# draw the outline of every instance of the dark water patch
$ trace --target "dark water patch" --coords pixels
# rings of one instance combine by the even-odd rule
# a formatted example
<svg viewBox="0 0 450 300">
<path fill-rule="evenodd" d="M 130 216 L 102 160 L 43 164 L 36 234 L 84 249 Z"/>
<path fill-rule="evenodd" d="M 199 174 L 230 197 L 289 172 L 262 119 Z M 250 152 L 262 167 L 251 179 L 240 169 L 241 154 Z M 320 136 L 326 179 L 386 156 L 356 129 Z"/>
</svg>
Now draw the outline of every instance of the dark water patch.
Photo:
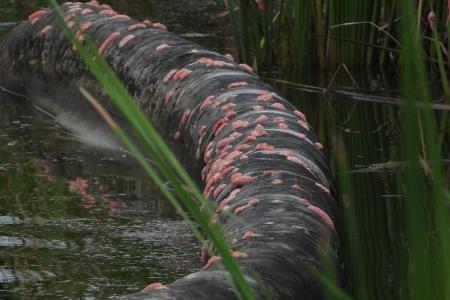
<svg viewBox="0 0 450 300">
<path fill-rule="evenodd" d="M 182 221 L 177 218 L 173 210 L 153 185 L 148 182 L 127 153 L 81 143 L 76 137 L 57 126 L 55 122 L 23 100 L 3 94 L 0 100 L 0 244 L 0 293 L 11 299 L 33 297 L 39 299 L 96 298 L 135 292 L 152 282 L 170 282 L 199 268 L 198 244 Z"/>
</svg>

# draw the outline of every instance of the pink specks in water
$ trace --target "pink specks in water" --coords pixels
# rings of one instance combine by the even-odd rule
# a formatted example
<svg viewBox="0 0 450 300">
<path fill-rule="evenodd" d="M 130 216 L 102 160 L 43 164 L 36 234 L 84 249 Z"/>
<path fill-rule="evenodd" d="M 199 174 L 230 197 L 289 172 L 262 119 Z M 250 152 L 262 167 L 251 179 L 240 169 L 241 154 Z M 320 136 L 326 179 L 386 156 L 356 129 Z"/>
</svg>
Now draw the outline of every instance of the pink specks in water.
<svg viewBox="0 0 450 300">
<path fill-rule="evenodd" d="M 306 117 L 303 113 L 298 110 L 294 110 L 294 114 L 302 120 L 306 121 Z"/>
<path fill-rule="evenodd" d="M 323 191 L 329 195 L 330 195 L 330 190 L 326 187 L 320 183 L 319 182 L 315 182 L 315 185 L 321 189 Z"/>
<path fill-rule="evenodd" d="M 100 55 L 102 55 L 106 49 L 120 34 L 119 32 L 112 32 L 107 38 L 101 45 L 98 50 Z"/>
<path fill-rule="evenodd" d="M 307 208 L 315 214 L 327 225 L 332 229 L 334 229 L 334 224 L 332 220 L 327 213 L 322 210 L 321 208 L 311 205 L 310 204 Z"/>
<path fill-rule="evenodd" d="M 29 15 L 28 20 L 33 26 L 37 21 L 38 21 L 41 16 L 47 13 L 47 10 L 43 9 L 41 10 L 39 10 Z"/>
<path fill-rule="evenodd" d="M 74 15 L 75 14 L 69 14 L 64 17 L 64 21 L 67 23 L 69 21 L 73 19 Z"/>
<path fill-rule="evenodd" d="M 219 134 L 222 130 L 228 126 L 228 123 L 225 123 L 221 124 L 215 132 L 215 135 Z M 224 118 L 228 119 L 227 117 Z"/>
<path fill-rule="evenodd" d="M 169 289 L 166 286 L 161 283 L 153 283 L 148 285 L 143 289 L 140 291 L 143 293 L 149 293 L 151 290 L 156 289 Z"/>
<path fill-rule="evenodd" d="M 93 13 L 93 10 L 88 8 L 86 8 L 81 11 L 81 15 L 84 15 Z"/>
<path fill-rule="evenodd" d="M 240 81 L 242 82 L 234 82 L 229 84 L 228 87 L 229 88 L 241 87 L 249 85 L 248 84 L 248 83 L 244 81 Z"/>
<path fill-rule="evenodd" d="M 142 23 L 138 23 L 131 25 L 128 27 L 128 31 L 134 31 L 132 30 L 142 29 L 146 28 L 146 25 Z"/>
<path fill-rule="evenodd" d="M 296 122 L 304 128 L 308 130 L 309 130 L 308 124 L 303 120 L 298 120 L 298 122 Z"/>
<path fill-rule="evenodd" d="M 118 19 L 127 20 L 132 19 L 127 15 L 119 14 L 114 16 L 113 15 L 112 19 Z"/>
<path fill-rule="evenodd" d="M 181 120 L 180 125 L 185 125 L 187 122 L 190 116 L 192 110 L 190 109 L 186 109 L 183 114 Z"/>
<path fill-rule="evenodd" d="M 253 68 L 247 64 L 239 64 L 239 68 L 240 67 L 246 71 L 250 73 L 253 73 Z"/>
<path fill-rule="evenodd" d="M 81 25 L 79 30 L 83 32 L 87 30 L 91 27 L 92 27 L 93 23 L 89 21 L 87 22 L 86 22 L 82 24 Z"/>
<path fill-rule="evenodd" d="M 206 149 L 206 151 L 212 150 L 215 143 L 213 142 L 215 141 L 211 141 L 207 146 Z"/>
<path fill-rule="evenodd" d="M 240 189 L 234 189 L 227 198 L 226 198 L 220 202 L 219 208 L 221 209 L 227 205 L 236 198 L 237 194 L 242 190 Z"/>
<path fill-rule="evenodd" d="M 228 103 L 221 108 L 221 111 L 224 112 L 228 110 L 232 109 L 236 107 L 236 104 L 232 102 Z"/>
<path fill-rule="evenodd" d="M 215 96 L 211 95 L 207 97 L 206 97 L 204 101 L 203 102 L 200 107 L 200 111 L 202 112 L 209 106 L 214 102 L 214 97 Z"/>
<path fill-rule="evenodd" d="M 318 150 L 320 151 L 324 149 L 324 147 L 320 142 L 316 142 L 315 144 L 314 142 L 314 147 Z"/>
<path fill-rule="evenodd" d="M 112 7 L 106 4 L 101 4 L 100 7 L 102 10 L 112 10 Z"/>
<path fill-rule="evenodd" d="M 153 24 L 150 20 L 146 19 L 142 21 L 142 23 L 148 26 L 151 26 Z"/>
<path fill-rule="evenodd" d="M 255 150 L 259 151 L 262 150 L 274 150 L 275 148 L 275 147 L 266 143 L 260 143 L 255 146 Z"/>
<path fill-rule="evenodd" d="M 175 81 L 182 80 L 188 77 L 192 72 L 192 70 L 186 69 L 184 68 L 179 70 L 174 74 L 173 79 Z"/>
<path fill-rule="evenodd" d="M 238 132 L 234 132 L 230 134 L 230 137 L 234 138 L 238 138 L 238 137 L 242 136 L 242 134 Z"/>
<path fill-rule="evenodd" d="M 41 37 L 45 35 L 50 31 L 52 27 L 51 25 L 49 25 L 45 26 L 39 33 L 38 36 Z"/>
<path fill-rule="evenodd" d="M 238 145 L 235 149 L 236 151 L 240 151 L 244 150 L 244 151 L 249 149 L 251 146 L 247 144 L 242 144 Z"/>
<path fill-rule="evenodd" d="M 249 201 L 247 205 L 249 206 L 253 206 L 257 204 L 257 202 L 258 204 L 260 200 L 258 199 L 253 199 L 249 200 Z"/>
<path fill-rule="evenodd" d="M 88 180 L 81 177 L 77 177 L 75 180 L 71 181 L 69 179 L 68 184 L 68 190 L 71 192 L 79 194 L 83 196 L 84 195 L 88 193 Z"/>
<path fill-rule="evenodd" d="M 75 22 L 73 21 L 68 21 L 66 24 L 68 28 L 73 28 L 75 26 Z"/>
<path fill-rule="evenodd" d="M 273 95 L 274 94 L 270 93 L 264 91 L 262 91 L 258 93 L 258 95 L 257 100 L 264 101 L 269 101 L 273 99 Z"/>
<path fill-rule="evenodd" d="M 118 47 L 121 48 L 123 47 L 128 43 L 135 38 L 135 36 L 131 34 L 129 35 L 128 35 L 122 38 L 122 39 L 119 43 Z"/>
<path fill-rule="evenodd" d="M 264 108 L 262 106 L 258 105 L 254 105 L 253 107 L 252 105 L 252 109 L 255 111 L 262 111 Z"/>
<path fill-rule="evenodd" d="M 232 254 L 233 257 L 238 258 L 243 258 L 248 257 L 248 254 L 240 251 L 233 251 Z"/>
<path fill-rule="evenodd" d="M 251 183 L 255 180 L 255 178 L 249 175 L 244 175 L 240 173 L 236 173 L 231 176 L 231 183 L 239 187 L 244 186 Z"/>
<path fill-rule="evenodd" d="M 234 62 L 234 57 L 230 54 L 228 53 L 224 55 L 227 59 L 233 62 Z"/>
<path fill-rule="evenodd" d="M 285 123 L 279 123 L 278 126 L 280 129 L 289 129 L 289 126 Z"/>
<path fill-rule="evenodd" d="M 225 116 L 227 118 L 230 120 L 234 118 L 235 117 L 237 113 L 234 111 L 228 111 Z"/>
<path fill-rule="evenodd" d="M 204 267 L 204 269 L 205 269 L 212 265 L 221 259 L 221 257 L 219 256 L 214 256 L 209 259 Z"/>
<path fill-rule="evenodd" d="M 210 150 L 205 150 L 204 157 L 204 162 L 207 163 L 209 161 L 210 157 L 211 153 L 212 155 L 213 149 L 208 149 Z"/>
<path fill-rule="evenodd" d="M 154 23 L 152 24 L 153 28 L 161 30 L 167 31 L 167 27 L 164 24 L 160 23 Z"/>
<path fill-rule="evenodd" d="M 225 127 L 228 123 L 228 118 L 224 117 L 222 118 L 217 121 L 216 122 L 213 126 L 213 132 L 216 133 L 218 132 L 219 128 L 223 125 L 225 125 Z"/>
<path fill-rule="evenodd" d="M 172 91 L 168 91 L 165 96 L 164 99 L 165 103 L 169 103 L 171 100 L 173 96 L 173 91 L 171 90 Z"/>
<path fill-rule="evenodd" d="M 302 133 L 298 133 L 294 134 L 297 135 L 295 136 L 302 140 L 304 140 L 306 137 L 306 135 Z"/>
<path fill-rule="evenodd" d="M 281 110 L 286 110 L 286 108 L 283 104 L 279 103 L 274 103 L 270 106 L 273 108 Z"/>
<path fill-rule="evenodd" d="M 244 234 L 242 238 L 245 239 L 255 237 L 256 235 L 253 231 L 249 230 L 247 230 Z"/>
<path fill-rule="evenodd" d="M 255 128 L 251 133 L 252 136 L 257 137 L 263 136 L 267 136 L 268 134 L 263 125 L 259 124 L 258 123 L 255 127 Z"/>
<path fill-rule="evenodd" d="M 279 123 L 284 122 L 284 118 L 280 116 L 278 116 L 274 118 L 274 122 Z"/>
<path fill-rule="evenodd" d="M 244 120 L 237 120 L 232 123 L 232 127 L 235 129 L 244 128 L 248 126 L 249 124 L 249 122 Z"/>
<path fill-rule="evenodd" d="M 174 135 L 174 140 L 176 141 L 180 141 L 182 137 L 182 135 L 180 131 L 177 131 Z"/>
<path fill-rule="evenodd" d="M 87 2 L 85 3 L 91 5 L 95 6 L 99 6 L 100 5 L 98 1 L 94 0 L 92 1 Z"/>
<path fill-rule="evenodd" d="M 262 124 L 266 123 L 269 119 L 266 115 L 262 115 L 260 116 L 256 119 L 256 123 L 261 124 Z"/>
<path fill-rule="evenodd" d="M 99 15 L 109 15 L 114 16 L 118 14 L 113 10 L 109 9 L 110 10 L 103 10 L 99 12 Z"/>
<path fill-rule="evenodd" d="M 202 64 L 207 66 L 210 67 L 212 66 L 217 67 L 231 66 L 233 65 L 224 61 L 212 59 L 213 58 L 202 57 L 195 62 L 195 64 Z"/>
<path fill-rule="evenodd" d="M 276 179 L 272 181 L 272 184 L 277 185 L 281 184 L 282 183 L 284 182 L 280 179 Z"/>
<path fill-rule="evenodd" d="M 244 210 L 257 204 L 261 200 L 257 199 L 252 199 L 248 201 L 247 204 L 240 206 L 236 208 L 235 207 L 234 213 L 237 214 L 238 214 Z"/>
<path fill-rule="evenodd" d="M 163 51 L 161 50 L 165 49 L 172 47 L 166 43 L 163 43 L 156 47 L 156 51 Z"/>
<path fill-rule="evenodd" d="M 297 190 L 301 190 L 301 189 L 300 185 L 296 184 L 295 184 L 291 186 L 291 188 Z"/>
<path fill-rule="evenodd" d="M 248 143 L 256 140 L 258 138 L 255 136 L 250 134 L 250 135 L 247 136 L 244 140 L 244 142 Z"/>
<path fill-rule="evenodd" d="M 201 136 L 205 134 L 207 129 L 207 126 L 206 125 L 202 125 L 199 129 L 198 132 L 200 136 L 201 134 Z"/>
<path fill-rule="evenodd" d="M 233 140 L 234 142 L 234 138 L 227 137 L 222 139 L 217 143 L 217 148 L 218 150 L 222 150 L 225 146 L 229 145 Z"/>
<path fill-rule="evenodd" d="M 234 150 L 236 151 L 234 151 L 230 153 L 226 156 L 225 161 L 231 163 L 238 157 L 243 153 L 240 151 Z"/>
<path fill-rule="evenodd" d="M 80 7 L 76 6 L 71 8 L 65 13 L 68 14 L 72 14 L 76 12 L 80 11 L 83 9 Z"/>
<path fill-rule="evenodd" d="M 233 166 L 229 166 L 225 168 L 220 171 L 220 176 L 222 177 L 224 176 L 233 170 L 234 168 Z"/>
<path fill-rule="evenodd" d="M 164 84 L 167 84 L 168 82 L 172 77 L 178 70 L 177 69 L 173 69 L 169 71 L 164 78 L 163 81 Z"/>
<path fill-rule="evenodd" d="M 299 198 L 298 201 L 299 203 L 306 206 L 310 206 L 311 204 L 307 199 L 303 198 Z"/>
<path fill-rule="evenodd" d="M 221 184 L 216 188 L 215 189 L 213 193 L 214 198 L 215 198 L 224 190 L 227 185 L 225 184 Z"/>
</svg>

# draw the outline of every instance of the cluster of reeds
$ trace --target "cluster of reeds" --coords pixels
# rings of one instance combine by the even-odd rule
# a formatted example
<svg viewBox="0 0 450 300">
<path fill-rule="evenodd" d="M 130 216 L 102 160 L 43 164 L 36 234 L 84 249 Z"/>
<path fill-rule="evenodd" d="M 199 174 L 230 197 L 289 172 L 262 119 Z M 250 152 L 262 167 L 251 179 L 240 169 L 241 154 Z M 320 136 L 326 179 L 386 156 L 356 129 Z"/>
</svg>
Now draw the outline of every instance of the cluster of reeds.
<svg viewBox="0 0 450 300">
<path fill-rule="evenodd" d="M 449 111 L 448 63 L 450 5 L 447 1 L 373 0 L 364 1 L 346 0 L 280 0 L 250 1 L 226 0 L 241 60 L 254 65 L 262 75 L 277 69 L 289 70 L 290 85 L 303 91 L 318 93 L 321 99 L 312 94 L 285 94 L 308 115 L 322 140 L 327 140 L 341 198 L 344 224 L 345 229 L 341 231 L 346 280 L 345 289 L 354 299 L 450 299 L 450 200 L 448 176 L 444 171 L 443 161 L 448 158 L 450 135 Z M 392 72 L 395 80 L 384 85 L 394 87 L 396 100 L 375 99 L 383 104 L 369 103 L 361 107 L 358 101 L 341 100 L 339 104 L 331 102 L 327 96 L 330 91 L 337 97 L 363 98 L 370 102 L 370 97 L 353 94 L 354 90 L 336 88 L 336 83 L 350 84 L 360 91 L 360 84 L 365 79 L 348 70 L 363 66 L 376 67 L 378 72 Z M 348 172 L 354 166 L 357 156 L 368 158 L 374 157 L 374 148 L 384 144 L 383 154 L 386 160 L 383 178 L 367 174 L 356 176 Z M 336 126 L 343 122 L 347 128 L 357 128 L 361 134 L 355 140 Z M 396 132 L 396 142 L 385 142 L 387 133 L 381 129 L 389 126 Z M 304 74 L 318 73 L 319 80 L 309 80 Z M 293 82 L 319 82 L 321 88 Z M 440 100 L 442 106 L 432 103 L 432 99 Z M 345 76 L 334 76 L 344 70 Z M 297 77 L 292 78 L 292 68 Z M 382 193 L 385 198 L 376 197 Z"/>
<path fill-rule="evenodd" d="M 233 29 L 241 60 L 264 70 L 280 67 L 301 68 L 314 65 L 321 69 L 334 70 L 341 64 L 364 66 L 372 65 L 391 66 L 399 66 L 399 59 L 404 46 L 400 41 L 400 25 L 404 11 L 400 0 L 369 0 L 365 1 L 345 0 L 261 0 L 255 1 L 225 0 Z M 437 70 L 447 96 L 448 92 L 445 70 L 448 66 L 448 39 L 450 32 L 447 25 L 449 21 L 449 9 L 447 1 L 430 1 L 414 0 L 417 17 L 414 27 L 408 29 L 418 31 L 423 40 L 423 47 L 426 61 L 432 63 L 431 67 Z"/>
</svg>

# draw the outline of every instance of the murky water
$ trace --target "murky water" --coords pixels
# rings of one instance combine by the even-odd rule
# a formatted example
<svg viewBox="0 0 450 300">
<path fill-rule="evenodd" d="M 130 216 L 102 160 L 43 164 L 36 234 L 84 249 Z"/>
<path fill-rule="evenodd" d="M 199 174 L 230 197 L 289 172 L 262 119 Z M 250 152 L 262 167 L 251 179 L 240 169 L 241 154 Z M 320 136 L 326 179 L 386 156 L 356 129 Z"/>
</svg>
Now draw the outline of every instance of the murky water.
<svg viewBox="0 0 450 300">
<path fill-rule="evenodd" d="M 78 138 L 57 125 L 54 120 L 35 108 L 24 99 L 0 92 L 0 299 L 95 299 L 136 292 L 152 282 L 169 282 L 193 272 L 200 267 L 199 244 L 160 193 L 146 178 L 137 165 L 126 152 L 82 143 Z M 219 14 L 224 11 L 222 1 L 105 1 L 116 9 L 138 19 L 150 18 L 165 23 L 170 30 L 209 47 L 226 51 L 232 41 L 224 26 L 226 19 Z M 0 32 L 5 33 L 39 6 L 46 6 L 46 1 L 0 1 Z"/>
</svg>

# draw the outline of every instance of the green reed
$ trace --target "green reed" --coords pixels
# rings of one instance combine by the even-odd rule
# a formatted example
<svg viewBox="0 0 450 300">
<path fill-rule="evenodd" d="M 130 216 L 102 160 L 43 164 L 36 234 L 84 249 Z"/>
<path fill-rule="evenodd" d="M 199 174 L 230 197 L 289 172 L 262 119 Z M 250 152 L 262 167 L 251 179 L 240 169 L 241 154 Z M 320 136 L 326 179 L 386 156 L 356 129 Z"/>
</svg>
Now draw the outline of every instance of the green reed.
<svg viewBox="0 0 450 300">
<path fill-rule="evenodd" d="M 66 34 L 73 43 L 89 69 L 113 102 L 121 112 L 134 131 L 145 151 L 141 152 L 125 133 L 90 93 L 80 86 L 80 90 L 97 110 L 124 144 L 131 151 L 148 175 L 157 185 L 165 196 L 188 224 L 199 240 L 203 241 L 202 232 L 211 240 L 215 248 L 221 257 L 221 261 L 228 271 L 239 295 L 244 299 L 255 299 L 254 293 L 247 282 L 236 260 L 231 254 L 224 231 L 220 222 L 212 222 L 215 204 L 205 199 L 200 191 L 153 126 L 134 101 L 128 91 L 120 81 L 108 64 L 98 52 L 94 43 L 86 36 L 85 45 L 81 44 L 75 36 L 75 32 L 69 29 L 65 23 L 63 13 L 55 0 L 49 0 L 50 3 L 58 14 Z M 157 164 L 160 174 L 149 164 L 145 157 L 151 157 Z M 169 180 L 175 189 L 174 193 L 169 192 L 164 184 L 165 179 Z M 195 227 L 189 215 L 200 225 L 202 233 Z"/>
<path fill-rule="evenodd" d="M 255 1 L 226 0 L 231 23 L 236 38 L 241 61 L 269 71 L 276 67 L 301 69 L 313 65 L 332 73 L 342 64 L 353 66 L 400 66 L 399 62 L 401 47 L 399 41 L 401 16 L 403 12 L 400 0 L 368 0 L 364 1 L 354 0 L 264 0 L 266 10 L 259 10 Z M 446 1 L 424 1 L 420 0 L 415 7 L 421 14 L 416 27 L 422 34 L 422 38 L 426 41 L 423 52 L 431 68 L 438 68 L 441 75 L 439 79 L 448 97 L 448 86 L 444 70 L 448 68 L 449 59 L 444 54 L 448 47 L 447 42 L 450 30 L 447 30 L 448 12 Z M 430 11 L 435 13 L 435 37 L 426 19 Z M 434 40 L 438 45 L 432 46 Z"/>
</svg>

